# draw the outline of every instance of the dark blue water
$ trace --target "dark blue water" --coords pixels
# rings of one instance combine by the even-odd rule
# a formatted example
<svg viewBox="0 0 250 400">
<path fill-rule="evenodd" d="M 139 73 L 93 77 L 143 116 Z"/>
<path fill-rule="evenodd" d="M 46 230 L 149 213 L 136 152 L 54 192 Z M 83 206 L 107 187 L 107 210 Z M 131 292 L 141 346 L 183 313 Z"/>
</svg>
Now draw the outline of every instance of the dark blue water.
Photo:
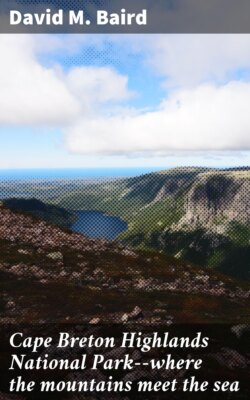
<svg viewBox="0 0 250 400">
<path fill-rule="evenodd" d="M 122 232 L 127 229 L 127 223 L 119 218 L 118 217 L 110 216 L 101 212 L 95 211 L 78 211 L 77 213 L 78 217 L 77 221 L 71 226 L 71 230 L 75 232 L 81 233 L 92 238 L 103 238 L 109 240 L 113 240 Z"/>
</svg>

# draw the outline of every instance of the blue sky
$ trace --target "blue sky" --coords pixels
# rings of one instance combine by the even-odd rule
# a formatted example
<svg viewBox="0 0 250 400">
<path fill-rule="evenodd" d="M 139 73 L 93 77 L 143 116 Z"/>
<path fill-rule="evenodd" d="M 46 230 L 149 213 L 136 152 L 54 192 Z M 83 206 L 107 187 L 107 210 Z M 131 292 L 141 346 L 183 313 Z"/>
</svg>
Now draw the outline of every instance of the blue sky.
<svg viewBox="0 0 250 400">
<path fill-rule="evenodd" d="M 250 157 L 250 121 L 248 107 L 250 100 L 250 35 L 143 35 L 83 36 L 78 35 L 62 36 L 31 35 L 9 36 L 1 35 L 0 42 L 1 59 L 0 74 L 1 91 L 0 96 L 0 168 L 31 168 L 158 167 L 163 168 L 188 165 L 225 166 L 249 165 Z"/>
</svg>

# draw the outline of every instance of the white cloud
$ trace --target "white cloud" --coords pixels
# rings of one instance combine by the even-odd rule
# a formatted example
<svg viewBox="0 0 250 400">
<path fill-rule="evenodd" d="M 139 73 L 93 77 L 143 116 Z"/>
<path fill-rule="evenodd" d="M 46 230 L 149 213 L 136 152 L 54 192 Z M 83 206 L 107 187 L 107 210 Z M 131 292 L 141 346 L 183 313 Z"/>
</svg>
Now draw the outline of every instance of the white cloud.
<svg viewBox="0 0 250 400">
<path fill-rule="evenodd" d="M 34 43 L 29 36 L 0 36 L 0 52 L 1 56 L 0 71 L 0 123 L 5 124 L 62 124 L 72 119 L 78 111 L 78 105 L 74 98 L 67 89 L 63 81 L 60 76 L 60 71 L 43 68 L 36 60 L 33 54 L 33 47 Z"/>
<path fill-rule="evenodd" d="M 100 68 L 96 67 L 78 67 L 71 70 L 66 77 L 66 83 L 72 93 L 78 100 L 80 104 L 84 105 L 84 110 L 88 109 L 91 111 L 94 105 L 95 108 L 102 103 L 119 101 L 128 99 L 130 95 L 127 88 L 128 78 L 117 74 L 113 69 L 105 67 Z"/>
<path fill-rule="evenodd" d="M 58 66 L 47 68 L 41 65 L 35 56 L 36 36 L 20 35 L 14 36 L 0 35 L 0 52 L 1 56 L 0 71 L 0 123 L 14 125 L 50 125 L 63 126 L 70 123 L 81 115 L 87 115 L 97 104 L 112 101 L 120 101 L 128 98 L 130 94 L 127 88 L 127 78 L 120 75 L 111 68 L 79 67 L 71 69 L 67 74 Z"/>
<path fill-rule="evenodd" d="M 45 36 L 36 47 L 37 51 L 43 51 L 47 52 L 51 51 L 55 52 L 60 50 L 68 54 L 73 52 L 81 54 L 81 48 L 87 45 L 92 46 L 98 51 L 103 52 L 107 52 L 111 48 L 115 49 L 116 53 L 116 57 L 120 56 L 121 60 L 132 55 L 141 55 L 153 73 L 162 75 L 166 81 L 166 87 L 185 86 L 192 86 L 209 81 L 215 81 L 223 82 L 233 79 L 234 72 L 238 70 L 250 69 L 250 34 L 170 34 L 164 35 L 160 34 L 154 35 L 118 35 L 92 35 L 87 38 L 82 35 L 73 35 L 65 37 L 60 37 L 51 35 L 49 38 Z"/>
<path fill-rule="evenodd" d="M 173 87 L 168 95 L 154 111 L 137 110 L 122 106 L 122 102 L 131 96 L 128 86 L 128 78 L 109 67 L 89 67 L 83 66 L 72 68 L 65 72 L 58 66 L 44 67 L 38 60 L 37 51 L 42 51 L 45 42 L 39 47 L 36 42 L 40 36 L 4 36 L 0 36 L 0 52 L 1 56 L 0 71 L 0 124 L 37 127 L 46 126 L 60 127 L 64 133 L 66 146 L 72 153 L 102 155 L 136 155 L 140 154 L 155 155 L 169 154 L 175 152 L 226 151 L 245 150 L 250 149 L 250 121 L 249 117 L 250 83 L 241 81 L 223 82 L 239 68 L 250 68 L 250 36 L 244 35 L 234 36 L 181 36 L 157 36 L 137 37 L 107 38 L 120 46 L 123 42 L 125 52 L 141 53 L 150 65 L 166 78 L 167 85 Z M 54 38 L 48 45 L 49 51 L 63 50 L 63 40 Z M 66 40 L 65 47 L 70 46 Z M 82 47 L 78 42 L 76 47 Z M 211 83 L 215 80 L 221 83 Z"/>
<path fill-rule="evenodd" d="M 191 86 L 199 84 L 205 81 L 211 81 L 215 80 L 220 81 L 230 79 L 232 74 L 239 69 L 250 68 L 250 35 L 242 34 L 235 35 L 231 34 L 226 35 L 206 34 L 197 34 L 193 35 L 158 35 L 150 38 L 142 44 L 147 56 L 147 62 L 159 73 L 165 77 L 167 86 Z"/>
<path fill-rule="evenodd" d="M 71 151 L 86 154 L 90 153 L 99 154 L 127 154 L 146 153 L 161 154 L 176 151 L 212 151 L 250 149 L 250 122 L 249 118 L 250 84 L 241 82 L 232 82 L 224 86 L 202 85 L 194 89 L 181 90 L 175 93 L 167 100 L 163 102 L 158 110 L 153 112 L 139 113 L 133 116 L 96 117 L 92 119 L 83 119 L 67 129 L 66 134 L 67 145 Z"/>
</svg>

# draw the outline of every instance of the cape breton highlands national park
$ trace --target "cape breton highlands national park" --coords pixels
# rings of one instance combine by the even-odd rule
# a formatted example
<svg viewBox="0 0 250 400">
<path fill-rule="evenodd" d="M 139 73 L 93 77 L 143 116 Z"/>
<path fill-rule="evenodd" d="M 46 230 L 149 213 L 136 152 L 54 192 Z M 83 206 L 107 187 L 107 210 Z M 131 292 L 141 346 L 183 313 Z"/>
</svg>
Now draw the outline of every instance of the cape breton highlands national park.
<svg viewBox="0 0 250 400">
<path fill-rule="evenodd" d="M 11 29 L 0 32 L 0 400 L 133 399 L 208 399 L 245 400 L 249 398 L 250 354 L 250 33 L 210 32 L 198 32 L 174 31 L 170 19 L 166 19 L 173 32 L 144 32 L 151 20 L 150 1 L 140 1 L 135 5 L 120 0 L 108 2 L 88 1 L 88 10 L 78 14 L 70 9 L 74 2 L 56 2 L 15 1 L 0 13 L 0 25 L 10 23 Z M 159 3 L 168 3 L 167 9 L 174 14 L 183 1 L 158 1 L 152 5 L 153 15 L 163 24 Z M 185 24 L 186 15 L 196 2 L 187 0 L 179 18 Z M 79 28 L 93 29 L 95 20 L 95 32 L 81 33 Z M 209 14 L 209 0 L 204 7 Z"/>
</svg>

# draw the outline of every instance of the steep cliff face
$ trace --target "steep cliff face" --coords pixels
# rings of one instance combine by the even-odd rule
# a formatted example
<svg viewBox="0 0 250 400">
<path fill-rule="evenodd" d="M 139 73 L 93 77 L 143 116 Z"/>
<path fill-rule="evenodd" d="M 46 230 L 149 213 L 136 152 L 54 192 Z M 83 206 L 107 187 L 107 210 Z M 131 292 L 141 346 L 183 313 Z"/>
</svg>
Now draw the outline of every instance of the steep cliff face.
<svg viewBox="0 0 250 400">
<path fill-rule="evenodd" d="M 225 273 L 245 279 L 250 279 L 249 259 L 250 255 L 250 173 L 249 169 L 241 170 L 227 170 L 223 171 L 217 170 L 201 171 L 197 169 L 186 170 L 184 175 L 179 171 L 167 172 L 162 186 L 155 195 L 153 200 L 143 208 L 137 210 L 137 214 L 130 217 L 128 230 L 122 235 L 122 239 L 128 244 L 138 247 L 153 248 L 175 256 L 175 257 L 212 268 L 217 268 Z"/>
<path fill-rule="evenodd" d="M 211 229 L 219 233 L 226 233 L 230 224 L 235 222 L 249 226 L 250 218 L 250 173 L 246 171 L 237 171 L 233 172 L 229 172 L 203 173 L 198 175 L 197 178 L 186 195 L 184 205 L 185 214 L 173 228 L 184 229 L 189 230 L 199 228 Z"/>
</svg>

